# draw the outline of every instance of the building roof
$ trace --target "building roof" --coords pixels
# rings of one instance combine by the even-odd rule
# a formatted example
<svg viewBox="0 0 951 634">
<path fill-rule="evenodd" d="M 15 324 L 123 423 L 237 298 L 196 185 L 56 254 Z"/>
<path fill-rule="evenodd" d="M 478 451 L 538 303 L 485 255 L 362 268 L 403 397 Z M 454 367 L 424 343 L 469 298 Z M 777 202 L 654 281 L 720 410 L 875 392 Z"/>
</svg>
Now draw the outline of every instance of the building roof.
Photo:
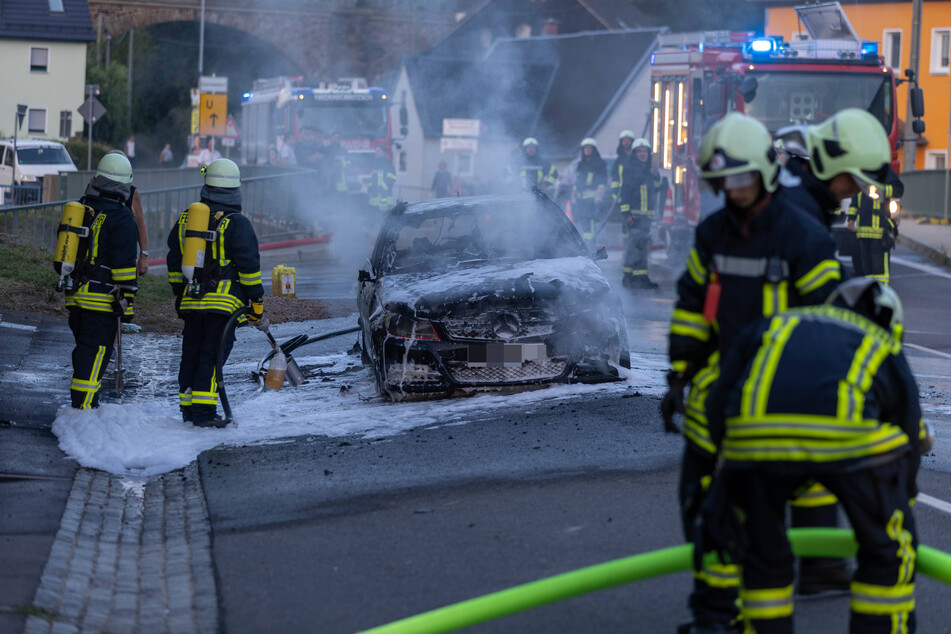
<svg viewBox="0 0 951 634">
<path fill-rule="evenodd" d="M 423 130 L 426 136 L 441 136 L 443 118 L 469 118 L 482 120 L 483 137 L 501 137 L 520 138 L 524 131 L 533 127 L 556 70 L 553 65 L 544 63 L 508 63 L 501 61 L 450 59 L 425 56 L 407 57 L 404 63 Z"/>
<path fill-rule="evenodd" d="M 541 35 L 544 23 L 552 20 L 556 22 L 559 34 L 604 30 L 639 28 L 652 26 L 650 20 L 635 6 L 627 0 L 487 0 L 481 7 L 471 12 L 453 32 L 430 50 L 429 54 L 437 56 L 461 58 L 482 56 L 494 40 L 515 36 L 516 26 L 529 25 L 533 36 Z"/>
<path fill-rule="evenodd" d="M 620 31 L 603 31 L 548 37 L 506 39 L 498 41 L 486 55 L 486 60 L 492 62 L 518 62 L 526 64 L 549 64 L 557 69 L 542 103 L 538 104 L 540 115 L 534 127 L 525 129 L 521 136 L 533 136 L 539 139 L 541 152 L 547 157 L 567 157 L 574 153 L 582 139 L 592 133 L 640 72 L 649 66 L 650 53 L 663 27 Z M 632 122 L 631 126 L 639 128 L 641 122 Z"/>
<path fill-rule="evenodd" d="M 50 11 L 50 0 L 0 0 L 0 38 L 45 41 L 90 42 L 96 40 L 87 0 L 62 0 L 64 11 Z"/>
</svg>

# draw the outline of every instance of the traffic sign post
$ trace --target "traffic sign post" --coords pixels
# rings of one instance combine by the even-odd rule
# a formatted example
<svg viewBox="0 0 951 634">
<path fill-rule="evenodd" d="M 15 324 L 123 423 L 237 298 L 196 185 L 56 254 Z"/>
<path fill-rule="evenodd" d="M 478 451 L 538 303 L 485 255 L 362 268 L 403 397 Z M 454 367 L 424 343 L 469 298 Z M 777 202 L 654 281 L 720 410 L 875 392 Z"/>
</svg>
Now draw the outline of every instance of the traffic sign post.
<svg viewBox="0 0 951 634">
<path fill-rule="evenodd" d="M 199 133 L 203 136 L 223 136 L 225 132 L 227 117 L 227 94 L 202 94 L 200 99 L 199 112 Z"/>
<path fill-rule="evenodd" d="M 87 169 L 91 170 L 93 135 L 93 129 L 94 123 L 105 115 L 107 111 L 103 105 L 94 97 L 100 93 L 100 85 L 90 84 L 85 86 L 85 91 L 89 98 L 77 109 L 83 118 L 89 125 L 87 163 Z"/>
</svg>

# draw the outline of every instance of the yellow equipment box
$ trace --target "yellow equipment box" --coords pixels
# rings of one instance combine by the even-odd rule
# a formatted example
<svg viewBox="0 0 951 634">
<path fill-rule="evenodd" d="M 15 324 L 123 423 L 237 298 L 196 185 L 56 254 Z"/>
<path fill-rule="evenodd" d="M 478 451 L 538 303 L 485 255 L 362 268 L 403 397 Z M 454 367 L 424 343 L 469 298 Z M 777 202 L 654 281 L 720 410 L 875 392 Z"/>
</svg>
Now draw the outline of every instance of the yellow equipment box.
<svg viewBox="0 0 951 634">
<path fill-rule="evenodd" d="M 296 298 L 296 275 L 295 268 L 282 265 L 278 265 L 272 271 L 272 295 L 285 297 Z"/>
</svg>

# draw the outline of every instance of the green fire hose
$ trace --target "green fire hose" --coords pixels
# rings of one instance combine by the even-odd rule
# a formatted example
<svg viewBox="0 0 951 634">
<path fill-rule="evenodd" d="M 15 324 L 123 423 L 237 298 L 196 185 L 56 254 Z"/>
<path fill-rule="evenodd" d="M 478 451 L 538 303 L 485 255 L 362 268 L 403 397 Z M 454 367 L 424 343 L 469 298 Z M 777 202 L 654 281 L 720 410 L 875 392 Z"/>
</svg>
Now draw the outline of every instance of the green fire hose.
<svg viewBox="0 0 951 634">
<path fill-rule="evenodd" d="M 677 546 L 641 554 L 576 570 L 450 605 L 367 630 L 362 634 L 433 634 L 451 631 L 583 594 L 641 580 L 690 569 L 692 560 L 692 544 Z M 797 556 L 818 557 L 854 557 L 857 547 L 852 531 L 843 529 L 789 529 L 788 534 L 794 552 Z M 921 573 L 951 585 L 951 555 L 919 544 L 917 566 Z"/>
</svg>

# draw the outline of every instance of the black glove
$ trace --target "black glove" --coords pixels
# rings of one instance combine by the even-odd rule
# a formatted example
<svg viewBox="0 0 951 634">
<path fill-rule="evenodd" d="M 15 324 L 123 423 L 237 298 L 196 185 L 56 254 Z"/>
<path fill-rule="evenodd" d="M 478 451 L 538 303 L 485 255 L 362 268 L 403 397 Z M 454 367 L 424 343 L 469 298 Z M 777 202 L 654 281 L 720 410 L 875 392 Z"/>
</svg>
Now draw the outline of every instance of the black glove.
<svg viewBox="0 0 951 634">
<path fill-rule="evenodd" d="M 742 519 L 742 512 L 734 504 L 730 498 L 722 475 L 715 475 L 701 508 L 694 525 L 694 570 L 702 570 L 704 554 L 715 551 L 722 564 L 737 564 L 742 562 L 748 550 L 748 541 Z"/>
<path fill-rule="evenodd" d="M 182 300 L 182 295 L 176 295 L 174 302 L 175 311 L 178 318 L 181 319 L 185 319 L 180 309 L 181 304 Z"/>
<path fill-rule="evenodd" d="M 130 292 L 122 292 L 120 296 L 119 294 L 113 303 L 113 310 L 115 315 L 122 318 L 121 319 L 123 323 L 129 323 L 132 321 L 133 315 L 132 305 L 134 300 L 134 295 Z"/>
<path fill-rule="evenodd" d="M 685 413 L 683 392 L 687 382 L 682 373 L 672 371 L 668 371 L 667 378 L 669 388 L 661 403 L 661 410 L 664 426 L 664 431 L 668 433 L 679 433 L 681 431 L 674 421 L 674 414 L 677 413 L 681 414 Z"/>
</svg>

